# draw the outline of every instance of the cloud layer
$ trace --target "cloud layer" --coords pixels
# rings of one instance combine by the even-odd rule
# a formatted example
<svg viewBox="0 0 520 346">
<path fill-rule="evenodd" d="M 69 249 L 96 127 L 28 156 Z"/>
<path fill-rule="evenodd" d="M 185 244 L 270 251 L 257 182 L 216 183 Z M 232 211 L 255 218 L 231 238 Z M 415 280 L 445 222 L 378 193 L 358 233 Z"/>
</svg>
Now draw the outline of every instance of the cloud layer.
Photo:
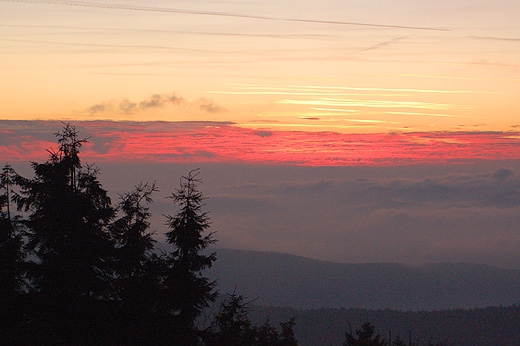
<svg viewBox="0 0 520 346">
<path fill-rule="evenodd" d="M 435 176 L 402 177 L 384 178 L 385 168 L 370 168 L 371 173 L 378 176 L 373 178 L 361 178 L 362 174 L 354 171 L 345 178 L 323 178 L 301 182 L 278 182 L 274 179 L 260 184 L 249 184 L 227 189 L 211 201 L 209 206 L 219 217 L 218 223 L 225 233 L 225 240 L 234 246 L 276 250 L 307 255 L 324 259 L 361 262 L 385 261 L 415 263 L 450 261 L 480 261 L 500 265 L 520 265 L 516 249 L 520 243 L 520 236 L 516 226 L 520 221 L 520 176 L 511 169 L 503 168 L 489 172 L 468 172 Z M 349 173 L 339 167 L 338 172 Z M 228 233 L 225 229 L 234 230 Z"/>
<path fill-rule="evenodd" d="M 216 232 L 219 247 L 291 253 L 324 260 L 344 262 L 397 262 L 409 264 L 418 264 L 434 262 L 474 262 L 512 268 L 520 268 L 520 234 L 517 226 L 520 222 L 520 163 L 516 162 L 483 162 L 472 165 L 423 165 L 395 167 L 305 167 L 270 165 L 216 164 L 184 164 L 130 163 L 101 165 L 105 184 L 110 190 L 122 192 L 140 181 L 156 180 L 161 191 L 155 199 L 154 212 L 154 227 L 160 240 L 165 229 L 163 215 L 175 213 L 175 207 L 165 198 L 178 184 L 178 178 L 189 170 L 200 166 L 203 182 L 200 187 L 208 198 L 206 207 L 212 222 L 211 230 Z"/>
<path fill-rule="evenodd" d="M 327 132 L 280 131 L 242 128 L 230 122 L 125 122 L 94 121 L 75 123 L 82 136 L 90 138 L 83 155 L 89 160 L 99 162 L 113 161 L 124 162 L 140 161 L 145 162 L 194 163 L 215 162 L 269 164 L 284 164 L 310 166 L 388 166 L 418 164 L 457 164 L 475 162 L 483 160 L 520 160 L 520 136 L 518 132 L 450 132 L 375 134 L 346 134 Z M 62 127 L 62 123 L 55 121 L 0 121 L 2 136 L 0 143 L 0 152 L 5 161 L 22 161 L 45 157 L 46 149 L 56 146 L 53 134 Z M 131 107 L 157 107 L 166 102 L 172 102 L 170 98 L 159 97 Z M 202 100 L 199 106 L 210 112 L 217 112 L 222 110 L 210 101 Z M 183 102 L 178 99 L 173 102 Z"/>
</svg>

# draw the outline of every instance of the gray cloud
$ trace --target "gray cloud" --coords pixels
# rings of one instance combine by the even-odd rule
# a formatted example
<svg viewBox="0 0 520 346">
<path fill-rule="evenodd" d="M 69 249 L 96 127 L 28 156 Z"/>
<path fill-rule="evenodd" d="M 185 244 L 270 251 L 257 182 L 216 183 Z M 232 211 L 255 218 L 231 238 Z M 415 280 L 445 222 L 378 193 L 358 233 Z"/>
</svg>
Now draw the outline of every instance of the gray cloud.
<svg viewBox="0 0 520 346">
<path fill-rule="evenodd" d="M 254 131 L 254 135 L 262 137 L 269 137 L 273 135 L 274 134 L 270 131 L 264 130 L 256 130 L 258 131 Z"/>
<path fill-rule="evenodd" d="M 137 104 L 129 101 L 128 99 L 123 99 L 119 104 L 118 109 L 124 114 L 131 115 L 129 114 L 134 114 L 137 109 Z"/>
<path fill-rule="evenodd" d="M 465 167 L 468 171 L 451 172 L 449 166 L 439 175 L 413 167 L 401 168 L 404 174 L 388 175 L 393 169 L 377 168 L 354 169 L 345 167 L 329 171 L 317 168 L 291 168 L 292 177 L 286 177 L 283 168 L 271 168 L 266 177 L 251 177 L 256 183 L 225 181 L 219 180 L 219 188 L 210 192 L 208 204 L 221 246 L 287 252 L 328 260 L 350 262 L 402 262 L 413 264 L 432 262 L 459 261 L 477 262 L 510 267 L 520 267 L 520 256 L 516 250 L 520 240 L 516 225 L 520 222 L 520 180 L 511 168 Z M 264 173 L 270 169 L 257 167 L 257 174 Z M 458 166 L 457 171 L 465 166 Z"/>
<path fill-rule="evenodd" d="M 515 173 L 513 170 L 505 168 L 500 168 L 492 173 L 491 176 L 492 178 L 500 180 L 504 180 L 515 175 Z"/>
<path fill-rule="evenodd" d="M 106 112 L 107 110 L 107 105 L 105 104 L 97 104 L 95 105 L 94 105 L 89 108 L 88 108 L 87 112 L 91 114 L 101 114 Z"/>
<path fill-rule="evenodd" d="M 140 108 L 144 110 L 151 108 L 159 108 L 163 106 L 163 102 L 160 95 L 153 95 L 149 100 L 141 101 L 139 105 Z"/>
<path fill-rule="evenodd" d="M 158 108 L 162 107 L 166 104 L 171 104 L 178 105 L 184 102 L 184 99 L 180 98 L 175 95 L 164 95 L 156 94 L 147 100 L 141 101 L 139 104 L 139 109 L 144 110 L 152 108 Z"/>
<path fill-rule="evenodd" d="M 113 101 L 100 103 L 89 107 L 86 111 L 92 115 L 99 114 L 104 114 L 112 112 L 118 112 L 126 115 L 130 115 L 164 107 L 168 105 L 177 106 L 185 105 L 186 106 L 194 106 L 208 113 L 220 113 L 227 112 L 227 109 L 216 104 L 212 100 L 202 99 L 192 102 L 188 102 L 174 94 L 170 95 L 155 94 L 147 99 L 137 102 L 130 101 L 129 99 L 123 99 L 119 101 Z"/>
<path fill-rule="evenodd" d="M 0 137 L 0 145 L 15 145 L 20 141 L 25 140 L 35 141 L 44 140 L 42 141 L 54 140 L 54 133 L 64 125 L 58 121 L 49 121 L 43 122 L 20 120 L 0 120 L 0 133 L 3 133 Z"/>
<path fill-rule="evenodd" d="M 220 113 L 227 112 L 227 110 L 226 109 L 215 104 L 213 101 L 205 99 L 200 99 L 199 102 L 199 108 L 208 113 Z"/>
<path fill-rule="evenodd" d="M 292 253 L 325 260 L 345 262 L 397 262 L 409 264 L 458 261 L 482 263 L 520 269 L 520 234 L 517 229 L 520 222 L 519 176 L 520 162 L 494 163 L 485 162 L 478 165 L 341 168 L 212 164 L 100 163 L 102 183 L 115 198 L 141 181 L 157 181 L 160 191 L 154 198 L 152 226 L 159 240 L 164 240 L 165 222 L 163 215 L 174 214 L 177 210 L 166 197 L 178 186 L 180 176 L 192 169 L 200 167 L 203 182 L 199 187 L 208 198 L 204 210 L 208 211 L 219 247 L 226 247 Z"/>
<path fill-rule="evenodd" d="M 167 105 L 173 105 L 177 106 L 182 104 L 186 101 L 184 99 L 173 94 L 169 95 L 155 94 L 147 99 L 137 102 L 130 101 L 129 99 L 123 99 L 119 101 L 113 101 L 100 103 L 89 107 L 86 111 L 91 114 L 104 114 L 116 111 L 128 115 L 134 114 L 140 112 L 163 107 Z"/>
</svg>

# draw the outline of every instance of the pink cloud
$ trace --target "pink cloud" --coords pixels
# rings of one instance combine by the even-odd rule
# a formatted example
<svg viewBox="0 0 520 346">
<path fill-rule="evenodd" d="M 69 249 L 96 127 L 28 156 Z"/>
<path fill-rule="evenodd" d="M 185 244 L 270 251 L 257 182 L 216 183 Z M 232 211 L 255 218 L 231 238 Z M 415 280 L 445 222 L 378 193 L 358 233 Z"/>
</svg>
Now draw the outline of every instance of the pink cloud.
<svg viewBox="0 0 520 346">
<path fill-rule="evenodd" d="M 178 163 L 231 162 L 317 166 L 385 166 L 415 164 L 429 164 L 464 163 L 482 160 L 520 160 L 520 133 L 488 132 L 448 132 L 376 134 L 348 134 L 328 132 L 315 132 L 260 130 L 241 128 L 230 123 L 218 122 L 182 122 L 178 123 L 158 122 L 75 122 L 82 136 L 91 138 L 83 151 L 83 158 L 89 161 L 120 161 L 167 162 Z M 0 143 L 0 155 L 6 161 L 16 161 L 41 159 L 47 149 L 55 147 L 53 134 L 63 126 L 57 122 L 24 122 L 24 126 L 17 126 L 20 122 L 4 121 L 4 138 Z"/>
</svg>

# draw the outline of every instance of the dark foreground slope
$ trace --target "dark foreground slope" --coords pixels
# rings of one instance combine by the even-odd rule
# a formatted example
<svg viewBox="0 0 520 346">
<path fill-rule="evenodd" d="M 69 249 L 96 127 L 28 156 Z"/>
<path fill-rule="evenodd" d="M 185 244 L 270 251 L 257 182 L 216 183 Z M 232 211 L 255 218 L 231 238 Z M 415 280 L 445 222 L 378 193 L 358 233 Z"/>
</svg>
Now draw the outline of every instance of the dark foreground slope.
<svg viewBox="0 0 520 346">
<path fill-rule="evenodd" d="M 287 306 L 300 309 L 323 308 L 357 308 L 411 310 L 468 309 L 491 306 L 506 306 L 520 303 L 520 271 L 503 269 L 484 265 L 460 263 L 434 264 L 415 267 L 398 264 L 375 263 L 367 264 L 346 264 L 325 262 L 297 256 L 279 253 L 218 249 L 217 259 L 209 275 L 218 279 L 218 286 L 221 292 L 230 292 L 235 291 L 249 298 L 257 298 L 255 304 L 267 306 Z"/>
</svg>

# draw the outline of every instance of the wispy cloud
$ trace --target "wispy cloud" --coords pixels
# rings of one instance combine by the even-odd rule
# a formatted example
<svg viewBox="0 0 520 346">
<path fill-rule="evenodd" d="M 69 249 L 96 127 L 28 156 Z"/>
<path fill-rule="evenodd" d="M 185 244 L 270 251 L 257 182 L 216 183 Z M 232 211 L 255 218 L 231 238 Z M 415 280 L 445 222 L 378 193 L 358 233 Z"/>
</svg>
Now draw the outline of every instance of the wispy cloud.
<svg viewBox="0 0 520 346">
<path fill-rule="evenodd" d="M 470 36 L 470 38 L 481 40 L 503 41 L 506 42 L 520 42 L 520 38 L 502 37 L 484 36 Z"/>
<path fill-rule="evenodd" d="M 267 95 L 273 97 L 271 102 L 286 108 L 293 106 L 294 111 L 267 111 L 262 114 L 263 118 L 273 117 L 284 120 L 274 126 L 281 128 L 290 126 L 306 128 L 314 127 L 318 131 L 327 127 L 334 131 L 334 126 L 337 131 L 360 130 L 361 123 L 365 129 L 372 123 L 371 133 L 378 129 L 382 132 L 397 130 L 410 131 L 413 126 L 425 128 L 432 124 L 419 124 L 395 127 L 399 122 L 388 121 L 388 115 L 416 116 L 418 121 L 419 117 L 442 118 L 469 118 L 468 111 L 471 107 L 465 97 L 466 103 L 434 102 L 443 100 L 439 97 L 433 98 L 429 96 L 448 94 L 497 94 L 488 91 L 461 89 L 407 88 L 369 87 L 313 85 L 280 85 L 258 84 L 225 84 L 226 89 L 211 93 L 248 96 Z M 353 121 L 344 118 L 344 114 L 356 114 L 355 119 L 363 121 Z M 300 120 L 317 119 L 323 120 L 319 123 L 304 123 Z M 245 120 L 240 123 L 245 126 L 251 122 Z"/>
<path fill-rule="evenodd" d="M 306 100 L 285 99 L 277 101 L 277 103 L 282 104 L 302 105 L 321 106 L 357 107 L 370 108 L 408 108 L 431 109 L 437 109 L 441 110 L 454 108 L 454 105 L 438 103 L 430 103 L 415 101 L 401 101 L 379 100 L 342 99 L 328 99 Z"/>
<path fill-rule="evenodd" d="M 341 86 L 319 85 L 291 85 L 281 86 L 266 85 L 244 84 L 230 84 L 228 85 L 235 88 L 238 90 L 230 91 L 215 91 L 215 93 L 231 93 L 258 94 L 291 95 L 292 92 L 296 95 L 300 94 L 305 96 L 310 95 L 325 95 L 333 92 L 338 93 L 339 90 L 358 91 L 370 92 L 366 94 L 345 94 L 348 95 L 373 95 L 373 92 L 381 92 L 413 93 L 452 94 L 466 93 L 489 94 L 495 94 L 496 92 L 483 91 L 477 90 L 434 89 L 406 88 L 361 87 Z M 403 94 L 377 94 L 384 96 L 403 96 Z"/>
<path fill-rule="evenodd" d="M 311 89 L 318 89 L 325 90 L 323 89 L 334 90 L 346 90 L 369 91 L 387 91 L 402 92 L 425 93 L 445 93 L 449 94 L 452 93 L 456 94 L 461 93 L 482 93 L 487 94 L 495 92 L 472 90 L 463 90 L 441 89 L 430 89 L 408 88 L 389 88 L 367 87 L 357 87 L 335 86 L 327 86 L 309 85 L 307 86 L 299 86 L 300 88 Z"/>
<path fill-rule="evenodd" d="M 101 27 L 78 26 L 58 25 L 41 25 L 19 24 L 0 24 L 0 27 L 31 28 L 38 29 L 49 29 L 72 30 L 80 32 L 104 32 L 109 31 L 116 32 L 145 33 L 153 33 L 158 34 L 162 33 L 191 35 L 200 36 L 221 36 L 255 38 L 269 38 L 313 40 L 327 40 L 339 39 L 339 37 L 335 35 L 325 34 L 293 34 L 289 33 L 285 34 L 249 33 L 241 32 L 207 31 L 170 30 L 165 29 L 161 30 L 157 29 L 151 29 L 141 28 L 137 29 L 127 28 Z M 160 48 L 164 46 L 150 46 Z M 41 42 L 35 40 L 33 42 Z M 128 46 L 132 48 L 136 46 Z"/>
<path fill-rule="evenodd" d="M 360 110 L 350 109 L 333 108 L 315 107 L 311 107 L 312 110 L 322 111 L 333 112 L 351 113 L 355 113 L 359 111 Z"/>
<path fill-rule="evenodd" d="M 423 116 L 442 117 L 463 117 L 463 116 L 451 114 L 441 113 L 433 113 L 413 112 L 384 112 L 387 114 L 405 115 L 418 116 Z"/>
<path fill-rule="evenodd" d="M 413 26 L 396 25 L 373 23 L 339 21 L 280 17 L 273 17 L 223 12 L 179 9 L 129 5 L 113 3 L 103 3 L 72 1 L 57 1 L 35 0 L 0 0 L 3 2 L 31 3 L 66 6 L 84 7 L 91 8 L 96 8 L 112 10 L 126 10 L 131 11 L 154 12 L 180 14 L 206 16 L 211 16 L 230 17 L 259 20 L 310 23 L 318 24 L 337 25 L 360 26 L 382 28 L 415 30 L 438 31 L 450 31 L 452 30 L 442 28 Z"/>
<path fill-rule="evenodd" d="M 386 76 L 395 77 L 393 76 L 402 77 L 418 78 L 437 79 L 446 79 L 461 80 L 478 81 L 497 80 L 520 81 L 520 79 L 509 78 L 489 77 L 474 77 L 458 76 L 438 75 L 416 74 L 389 74 L 387 75 L 381 74 L 379 75 L 369 75 L 372 76 Z M 497 92 L 490 92 L 496 94 Z"/>
<path fill-rule="evenodd" d="M 220 113 L 227 112 L 227 109 L 224 108 L 215 104 L 212 100 L 205 99 L 201 99 L 198 101 L 200 109 L 208 113 Z"/>
<path fill-rule="evenodd" d="M 147 45 L 143 44 L 139 45 L 108 44 L 97 43 L 81 42 L 78 41 L 72 42 L 50 41 L 40 40 L 15 39 L 9 38 L 2 38 L 1 41 L 10 42 L 25 43 L 32 44 L 40 46 L 69 46 L 73 47 L 96 48 L 104 48 L 112 50 L 133 49 L 139 48 L 140 49 L 147 49 L 170 50 L 175 50 L 204 51 L 200 50 L 187 49 L 178 47 L 161 45 Z M 47 50 L 50 48 L 46 48 Z"/>
</svg>

